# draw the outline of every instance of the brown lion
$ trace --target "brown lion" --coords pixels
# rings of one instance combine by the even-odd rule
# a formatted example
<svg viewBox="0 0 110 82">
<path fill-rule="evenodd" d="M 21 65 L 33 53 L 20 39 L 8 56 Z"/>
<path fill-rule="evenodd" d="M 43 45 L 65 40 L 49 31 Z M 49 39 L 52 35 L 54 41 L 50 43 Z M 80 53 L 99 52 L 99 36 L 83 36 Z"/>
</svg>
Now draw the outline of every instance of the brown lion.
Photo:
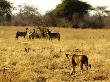
<svg viewBox="0 0 110 82">
<path fill-rule="evenodd" d="M 87 71 L 89 66 L 91 69 L 91 64 L 88 64 L 88 57 L 85 55 L 79 55 L 73 54 L 72 57 L 72 62 L 73 70 L 71 74 L 75 73 L 75 68 L 78 64 L 79 65 L 81 70 L 83 70 L 83 66 L 85 65 Z M 69 59 L 69 55 L 68 57 L 69 54 L 65 54 L 68 59 Z"/>
</svg>

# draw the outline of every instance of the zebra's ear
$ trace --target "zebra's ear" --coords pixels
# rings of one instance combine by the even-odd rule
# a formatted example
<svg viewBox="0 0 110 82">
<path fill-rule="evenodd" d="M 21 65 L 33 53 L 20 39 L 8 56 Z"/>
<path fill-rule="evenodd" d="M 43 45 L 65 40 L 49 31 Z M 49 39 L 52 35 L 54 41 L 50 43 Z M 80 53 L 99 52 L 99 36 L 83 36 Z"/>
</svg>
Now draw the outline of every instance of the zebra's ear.
<svg viewBox="0 0 110 82">
<path fill-rule="evenodd" d="M 68 59 L 69 54 L 66 53 L 65 55 Z"/>
<path fill-rule="evenodd" d="M 28 28 L 25 29 L 28 30 Z"/>
<path fill-rule="evenodd" d="M 74 52 L 73 56 L 77 55 L 75 54 Z"/>
</svg>

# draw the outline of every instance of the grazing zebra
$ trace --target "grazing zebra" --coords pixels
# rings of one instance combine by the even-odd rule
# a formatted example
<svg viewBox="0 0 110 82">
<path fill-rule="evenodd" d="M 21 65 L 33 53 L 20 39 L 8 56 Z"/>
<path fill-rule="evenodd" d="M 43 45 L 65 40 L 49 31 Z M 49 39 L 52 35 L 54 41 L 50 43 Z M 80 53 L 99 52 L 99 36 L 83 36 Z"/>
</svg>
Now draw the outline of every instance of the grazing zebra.
<svg viewBox="0 0 110 82">
<path fill-rule="evenodd" d="M 38 27 L 38 31 L 39 33 L 38 34 L 40 38 L 47 38 L 47 36 L 48 28 L 42 28 Z"/>
<path fill-rule="evenodd" d="M 29 40 L 30 39 L 40 38 L 38 34 L 37 35 L 37 31 L 36 33 L 34 28 L 32 33 L 31 31 L 28 36 L 29 36 Z"/>
<path fill-rule="evenodd" d="M 56 39 L 60 40 L 60 33 L 51 33 L 48 29 L 48 36 L 49 40 L 52 40 L 54 38 L 58 38 Z"/>
<path fill-rule="evenodd" d="M 36 32 L 35 34 L 35 38 L 40 38 L 39 34 Z"/>
<path fill-rule="evenodd" d="M 33 29 L 33 32 L 30 32 L 29 37 L 29 39 L 34 39 L 35 37 L 35 29 Z"/>
<path fill-rule="evenodd" d="M 28 28 L 27 27 L 25 32 L 22 32 L 18 31 L 17 30 L 16 35 L 17 40 L 19 36 L 21 36 L 25 38 L 26 34 L 27 36 L 27 32 Z"/>
</svg>

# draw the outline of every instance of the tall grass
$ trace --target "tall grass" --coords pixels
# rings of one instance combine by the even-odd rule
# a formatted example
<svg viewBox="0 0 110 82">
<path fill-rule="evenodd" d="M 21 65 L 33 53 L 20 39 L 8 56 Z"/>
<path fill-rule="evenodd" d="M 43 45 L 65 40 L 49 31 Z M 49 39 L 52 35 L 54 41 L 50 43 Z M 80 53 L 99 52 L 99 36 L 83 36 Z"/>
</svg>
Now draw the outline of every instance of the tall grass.
<svg viewBox="0 0 110 82">
<path fill-rule="evenodd" d="M 25 29 L 26 28 L 18 27 L 0 27 L 0 82 L 37 82 L 41 76 L 40 81 L 53 82 L 101 82 L 109 82 L 110 80 L 110 39 L 109 34 L 110 36 L 110 30 L 108 29 L 81 29 L 61 28 L 49 28 L 53 31 L 58 32 L 61 34 L 61 41 L 55 40 L 49 41 L 51 40 L 45 39 L 38 39 L 30 40 L 22 38 L 22 37 L 17 40 L 15 39 L 15 35 L 16 31 L 21 30 L 21 31 Z M 75 51 L 73 50 L 77 49 L 81 51 L 76 53 L 80 54 L 84 54 L 87 55 L 89 59 L 89 63 L 91 63 L 92 67 L 92 68 L 87 71 L 85 71 L 81 74 L 77 66 L 76 74 L 74 75 L 70 75 L 70 72 L 72 68 L 71 63 L 71 61 L 68 61 L 65 56 L 65 53 L 71 51 Z M 25 52 L 25 48 L 29 48 L 30 49 L 29 53 Z M 28 28 L 31 29 L 33 28 Z"/>
</svg>

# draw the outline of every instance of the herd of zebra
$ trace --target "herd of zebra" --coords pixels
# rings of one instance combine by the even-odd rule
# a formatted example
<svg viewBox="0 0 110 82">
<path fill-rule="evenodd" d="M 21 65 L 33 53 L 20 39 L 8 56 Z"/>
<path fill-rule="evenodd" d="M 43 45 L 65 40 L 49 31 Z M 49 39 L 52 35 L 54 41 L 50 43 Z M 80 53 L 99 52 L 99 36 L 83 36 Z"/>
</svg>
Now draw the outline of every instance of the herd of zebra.
<svg viewBox="0 0 110 82">
<path fill-rule="evenodd" d="M 60 39 L 60 33 L 54 32 L 56 33 L 52 33 L 48 28 L 41 28 L 33 29 L 33 31 L 31 32 L 28 31 L 28 28 L 25 29 L 27 30 L 23 32 L 19 31 L 16 32 L 16 39 L 18 39 L 20 37 L 24 37 L 25 39 L 26 35 L 29 39 L 42 38 L 49 38 L 47 39 L 52 40 L 54 38 L 58 39 L 59 41 Z"/>
<path fill-rule="evenodd" d="M 48 28 L 41 28 L 33 29 L 33 31 L 31 32 L 28 31 L 28 28 L 25 29 L 27 30 L 23 32 L 17 31 L 16 33 L 16 37 L 18 40 L 18 37 L 24 37 L 24 39 L 27 35 L 29 39 L 42 38 L 49 38 L 47 39 L 52 40 L 54 38 L 58 39 L 59 41 L 60 39 L 60 33 L 54 32 L 56 33 L 52 33 Z M 83 65 L 85 65 L 87 71 L 90 66 L 91 69 L 91 64 L 88 63 L 88 57 L 87 56 L 82 54 L 83 55 L 72 54 L 72 59 L 71 57 L 72 61 L 72 68 L 73 66 L 71 74 L 73 74 L 74 73 L 75 75 L 75 69 L 77 65 L 79 65 L 82 72 L 83 68 Z M 71 61 L 69 55 L 71 54 L 65 53 L 65 55 L 69 61 Z M 25 49 L 26 53 L 27 51 L 28 53 L 30 48 L 27 49 L 26 47 Z"/>
</svg>

